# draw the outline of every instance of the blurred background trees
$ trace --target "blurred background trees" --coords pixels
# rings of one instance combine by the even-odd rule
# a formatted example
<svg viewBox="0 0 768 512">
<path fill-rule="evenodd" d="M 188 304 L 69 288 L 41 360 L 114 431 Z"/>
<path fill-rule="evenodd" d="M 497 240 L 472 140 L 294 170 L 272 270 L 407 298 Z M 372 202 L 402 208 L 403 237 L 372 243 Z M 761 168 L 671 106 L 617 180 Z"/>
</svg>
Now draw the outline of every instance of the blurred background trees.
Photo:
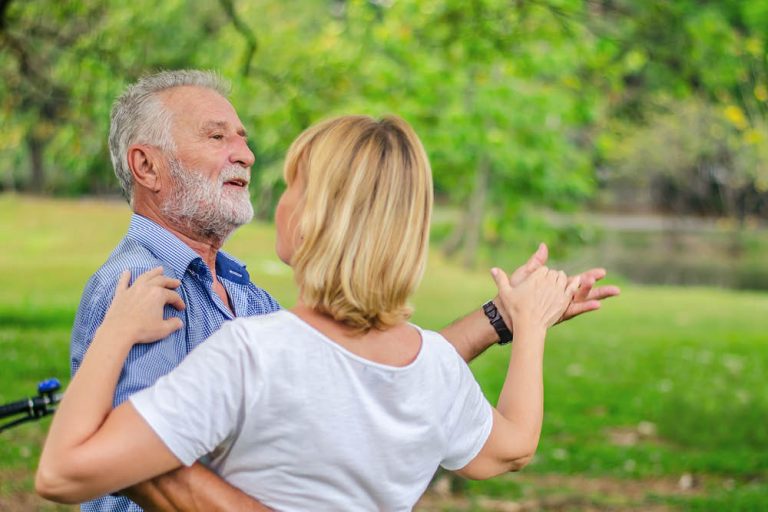
<svg viewBox="0 0 768 512">
<path fill-rule="evenodd" d="M 341 112 L 396 113 L 413 123 L 431 156 L 440 203 L 454 215 L 440 237 L 445 251 L 472 265 L 481 246 L 508 243 L 545 208 L 551 210 L 593 209 L 726 216 L 743 222 L 768 210 L 767 77 L 768 2 L 727 0 L 442 0 L 206 1 L 0 0 L 0 190 L 70 195 L 117 193 L 106 146 L 110 105 L 126 84 L 159 69 L 190 67 L 216 69 L 233 83 L 232 100 L 250 133 L 256 160 L 252 192 L 259 216 L 269 217 L 281 188 L 281 160 L 290 142 L 306 125 Z"/>
</svg>

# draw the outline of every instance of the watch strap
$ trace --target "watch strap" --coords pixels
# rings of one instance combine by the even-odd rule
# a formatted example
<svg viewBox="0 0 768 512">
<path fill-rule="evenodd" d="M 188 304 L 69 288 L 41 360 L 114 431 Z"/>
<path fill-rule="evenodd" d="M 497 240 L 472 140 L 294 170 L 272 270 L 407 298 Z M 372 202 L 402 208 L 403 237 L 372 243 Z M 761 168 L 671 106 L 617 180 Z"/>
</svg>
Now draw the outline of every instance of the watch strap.
<svg viewBox="0 0 768 512">
<path fill-rule="evenodd" d="M 512 333 L 504 321 L 496 306 L 492 300 L 490 300 L 483 305 L 483 310 L 490 323 L 494 328 L 499 338 L 498 344 L 502 345 L 510 343 L 512 341 L 513 337 Z"/>
</svg>

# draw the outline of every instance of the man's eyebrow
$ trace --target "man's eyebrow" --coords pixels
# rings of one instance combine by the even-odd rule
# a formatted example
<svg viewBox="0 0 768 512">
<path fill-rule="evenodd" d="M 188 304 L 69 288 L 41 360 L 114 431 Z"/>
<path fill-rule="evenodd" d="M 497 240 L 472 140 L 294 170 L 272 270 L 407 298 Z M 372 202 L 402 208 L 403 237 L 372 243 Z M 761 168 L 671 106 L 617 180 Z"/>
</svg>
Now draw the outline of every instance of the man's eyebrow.
<svg viewBox="0 0 768 512">
<path fill-rule="evenodd" d="M 225 121 L 208 121 L 203 124 L 201 128 L 201 132 L 207 132 L 215 130 L 226 130 L 230 125 Z M 238 127 L 236 133 L 242 137 L 247 138 L 247 133 L 243 127 Z"/>
</svg>

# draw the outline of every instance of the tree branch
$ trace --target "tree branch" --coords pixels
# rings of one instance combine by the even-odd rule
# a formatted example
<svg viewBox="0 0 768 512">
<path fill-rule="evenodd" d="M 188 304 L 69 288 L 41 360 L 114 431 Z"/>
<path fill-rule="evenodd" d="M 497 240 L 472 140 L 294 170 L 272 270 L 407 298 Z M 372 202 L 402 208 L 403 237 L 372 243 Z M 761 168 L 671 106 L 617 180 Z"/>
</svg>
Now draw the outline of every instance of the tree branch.
<svg viewBox="0 0 768 512">
<path fill-rule="evenodd" d="M 219 0 L 220 4 L 230 19 L 238 33 L 245 39 L 246 45 L 246 50 L 243 59 L 241 71 L 241 76 L 246 77 L 250 74 L 251 64 L 254 55 L 258 48 L 258 41 L 255 35 L 248 25 L 240 18 L 235 9 L 234 0 Z"/>
<path fill-rule="evenodd" d="M 0 0 L 0 34 L 6 29 L 7 19 L 7 11 L 9 7 L 13 0 Z"/>
</svg>

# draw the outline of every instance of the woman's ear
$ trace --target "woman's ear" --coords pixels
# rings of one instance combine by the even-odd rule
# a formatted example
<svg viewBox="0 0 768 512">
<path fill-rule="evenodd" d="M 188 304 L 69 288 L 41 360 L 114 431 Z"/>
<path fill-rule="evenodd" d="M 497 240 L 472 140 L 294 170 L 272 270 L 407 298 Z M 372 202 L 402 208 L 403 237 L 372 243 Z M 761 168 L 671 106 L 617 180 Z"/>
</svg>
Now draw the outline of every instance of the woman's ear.
<svg viewBox="0 0 768 512">
<path fill-rule="evenodd" d="M 159 192 L 161 182 L 159 174 L 159 165 L 161 161 L 161 156 L 159 151 L 154 147 L 142 144 L 134 144 L 129 147 L 127 157 L 128 165 L 133 175 L 135 184 L 140 186 L 153 192 Z"/>
</svg>

